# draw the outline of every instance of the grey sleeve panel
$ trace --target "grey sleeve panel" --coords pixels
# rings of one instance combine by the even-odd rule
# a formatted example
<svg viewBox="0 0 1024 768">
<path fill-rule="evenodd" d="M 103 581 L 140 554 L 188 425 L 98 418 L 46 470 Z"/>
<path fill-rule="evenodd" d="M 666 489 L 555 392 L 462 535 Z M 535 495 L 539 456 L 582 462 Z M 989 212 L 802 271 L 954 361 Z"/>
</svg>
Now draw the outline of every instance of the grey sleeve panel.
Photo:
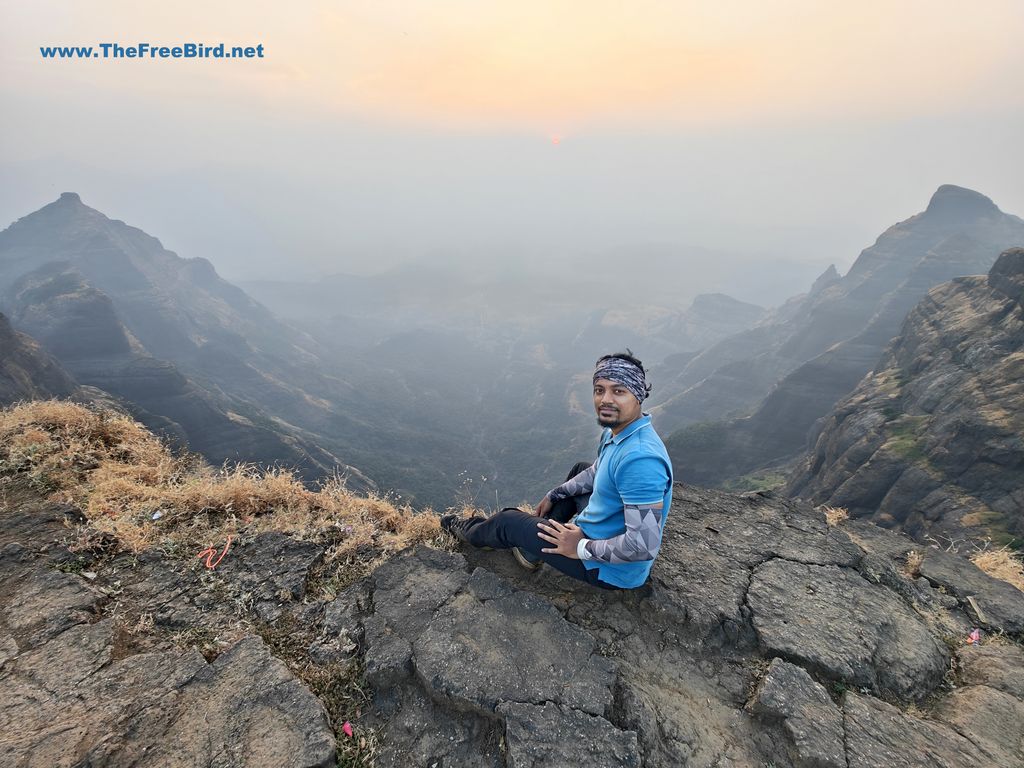
<svg viewBox="0 0 1024 768">
<path fill-rule="evenodd" d="M 567 498 L 581 495 L 593 492 L 594 480 L 596 473 L 596 465 L 591 465 L 590 467 L 575 476 L 561 485 L 550 491 L 547 495 L 550 500 L 554 502 Z"/>
<path fill-rule="evenodd" d="M 586 547 L 596 561 L 610 564 L 614 564 L 653 560 L 660 550 L 662 535 L 661 523 L 664 512 L 659 502 L 658 507 L 650 505 L 625 505 L 624 510 L 626 532 L 610 539 L 600 539 L 590 540 Z"/>
</svg>

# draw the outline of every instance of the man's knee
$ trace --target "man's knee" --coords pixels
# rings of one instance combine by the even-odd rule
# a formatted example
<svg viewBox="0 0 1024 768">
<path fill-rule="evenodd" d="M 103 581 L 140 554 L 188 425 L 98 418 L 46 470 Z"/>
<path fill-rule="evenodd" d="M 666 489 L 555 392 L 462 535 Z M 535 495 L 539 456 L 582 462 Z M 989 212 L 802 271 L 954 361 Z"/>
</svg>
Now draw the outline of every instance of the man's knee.
<svg viewBox="0 0 1024 768">
<path fill-rule="evenodd" d="M 504 523 L 511 521 L 520 522 L 525 518 L 535 520 L 539 519 L 533 514 L 514 507 L 506 507 L 493 515 L 491 519 L 496 521 L 500 521 Z"/>
<path fill-rule="evenodd" d="M 587 469 L 591 466 L 591 462 L 577 462 L 572 468 L 567 476 L 566 480 L 572 479 L 574 477 Z"/>
</svg>

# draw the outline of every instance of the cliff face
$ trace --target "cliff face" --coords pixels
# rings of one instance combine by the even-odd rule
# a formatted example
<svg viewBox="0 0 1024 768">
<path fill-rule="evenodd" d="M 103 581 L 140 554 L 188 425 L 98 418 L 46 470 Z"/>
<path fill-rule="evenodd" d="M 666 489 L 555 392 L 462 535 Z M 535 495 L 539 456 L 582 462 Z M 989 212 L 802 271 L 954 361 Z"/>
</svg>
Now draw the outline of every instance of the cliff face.
<svg viewBox="0 0 1024 768">
<path fill-rule="evenodd" d="M 1001 250 L 1024 243 L 1024 221 L 1001 212 L 988 198 L 964 188 L 940 186 L 925 211 L 891 228 L 859 256 L 847 275 L 837 279 L 825 273 L 798 307 L 786 310 L 786 319 L 761 329 L 760 352 L 745 358 L 730 353 L 731 361 L 685 392 L 684 400 L 695 406 L 691 421 L 712 422 L 725 413 L 718 403 L 761 388 L 760 403 L 749 401 L 750 415 L 672 434 L 671 446 L 681 479 L 711 486 L 767 466 L 786 466 L 806 449 L 809 431 L 873 366 L 911 308 L 931 287 L 958 276 L 986 273 Z M 671 401 L 660 407 L 671 418 L 674 406 Z M 731 349 L 743 349 L 734 338 Z"/>
<path fill-rule="evenodd" d="M 907 317 L 899 336 L 895 338 L 874 370 L 824 419 L 812 451 L 787 483 L 784 493 L 847 508 L 851 514 L 905 530 L 919 540 L 926 535 L 960 538 L 968 536 L 1024 537 L 1024 309 L 1024 248 L 1004 251 L 986 276 L 961 277 L 932 289 Z"/>
<path fill-rule="evenodd" d="M 202 454 L 215 465 L 228 461 L 251 461 L 269 465 L 278 462 L 298 469 L 306 477 L 329 474 L 338 463 L 337 459 L 285 427 L 274 429 L 237 413 L 242 405 L 214 389 L 203 388 L 172 362 L 153 356 L 123 322 L 114 300 L 88 282 L 79 271 L 66 262 L 50 262 L 16 280 L 6 294 L 12 320 L 58 358 L 77 381 L 119 397 L 141 422 L 174 442 Z"/>
<path fill-rule="evenodd" d="M 20 400 L 43 399 L 54 397 L 67 397 L 75 392 L 77 385 L 67 373 L 54 359 L 40 349 L 39 344 L 26 335 L 14 331 L 6 317 L 0 313 L 0 407 Z"/>
</svg>

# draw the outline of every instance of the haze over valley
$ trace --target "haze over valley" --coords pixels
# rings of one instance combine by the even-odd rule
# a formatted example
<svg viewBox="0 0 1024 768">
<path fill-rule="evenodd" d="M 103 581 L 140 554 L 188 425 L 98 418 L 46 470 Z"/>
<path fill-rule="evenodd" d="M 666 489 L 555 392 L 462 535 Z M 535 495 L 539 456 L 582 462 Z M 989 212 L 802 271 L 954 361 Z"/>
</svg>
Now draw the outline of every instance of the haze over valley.
<svg viewBox="0 0 1024 768">
<path fill-rule="evenodd" d="M 978 192 L 947 184 L 936 191 L 923 211 L 888 229 L 841 276 L 833 264 L 797 286 L 783 303 L 757 305 L 719 292 L 697 294 L 690 302 L 673 302 L 673 290 L 683 294 L 687 262 L 673 263 L 671 250 L 607 253 L 573 275 L 495 274 L 442 265 L 394 267 L 370 276 L 329 275 L 315 281 L 249 281 L 240 288 L 219 277 L 212 263 L 167 252 L 157 239 L 90 207 L 71 192 L 0 232 L 0 311 L 50 362 L 40 363 L 37 388 L 59 396 L 110 397 L 181 449 L 196 450 L 214 463 L 246 462 L 295 468 L 309 484 L 340 474 L 354 489 L 394 494 L 415 506 L 441 508 L 466 504 L 493 508 L 535 502 L 575 461 L 590 458 L 598 431 L 590 402 L 589 370 L 599 354 L 629 347 L 646 362 L 655 388 L 647 406 L 669 445 L 679 481 L 740 490 L 782 486 L 813 445 L 817 427 L 835 404 L 876 368 L 907 314 L 933 287 L 960 276 L 986 274 L 1001 252 L 1024 242 L 1024 223 Z M 999 522 L 993 530 L 972 525 L 975 535 L 1015 536 L 1018 502 L 994 496 Z M 619 279 L 637 259 L 654 261 L 661 280 Z M 1011 487 L 1021 469 L 1020 455 L 1001 464 Z M 644 297 L 642 301 L 616 301 L 622 291 Z M 20 395 L 13 383 L 6 402 Z M 857 514 L 874 515 L 870 503 Z"/>
</svg>

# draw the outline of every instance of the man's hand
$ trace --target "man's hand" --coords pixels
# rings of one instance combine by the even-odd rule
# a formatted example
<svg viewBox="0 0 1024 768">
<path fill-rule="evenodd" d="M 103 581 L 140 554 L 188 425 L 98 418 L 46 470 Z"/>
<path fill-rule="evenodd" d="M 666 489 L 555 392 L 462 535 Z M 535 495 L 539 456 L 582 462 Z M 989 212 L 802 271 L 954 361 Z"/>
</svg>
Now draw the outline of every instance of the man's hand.
<svg viewBox="0 0 1024 768">
<path fill-rule="evenodd" d="M 578 559 L 577 550 L 577 545 L 583 537 L 583 531 L 576 525 L 571 523 L 563 524 L 555 520 L 538 524 L 538 536 L 545 541 L 555 545 L 553 548 L 547 548 L 540 550 L 544 553 L 557 554 L 574 559 Z"/>
<path fill-rule="evenodd" d="M 534 511 L 535 515 L 543 518 L 548 516 L 552 508 L 553 504 L 546 494 L 539 503 Z"/>
</svg>

